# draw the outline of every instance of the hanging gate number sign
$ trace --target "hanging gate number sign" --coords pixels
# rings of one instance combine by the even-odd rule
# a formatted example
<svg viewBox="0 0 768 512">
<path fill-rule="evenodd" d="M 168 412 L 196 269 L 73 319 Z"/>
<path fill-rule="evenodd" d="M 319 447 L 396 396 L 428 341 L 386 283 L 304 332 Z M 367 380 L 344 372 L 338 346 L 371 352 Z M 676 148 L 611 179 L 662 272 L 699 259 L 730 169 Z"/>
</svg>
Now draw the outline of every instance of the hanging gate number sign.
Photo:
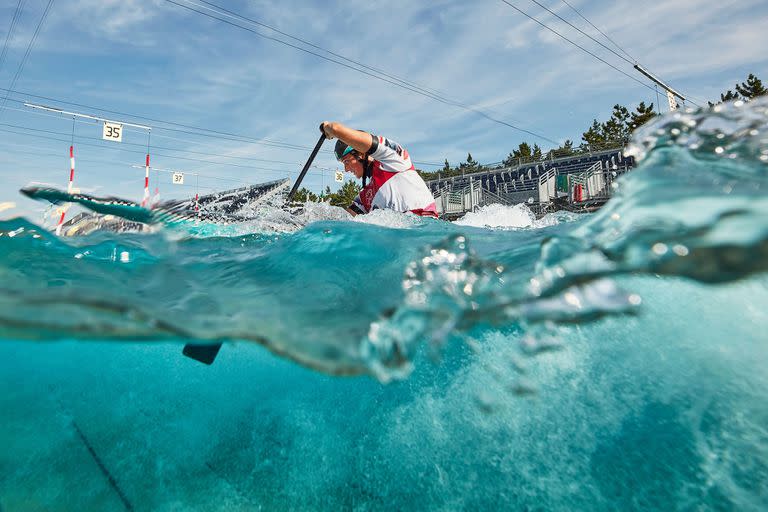
<svg viewBox="0 0 768 512">
<path fill-rule="evenodd" d="M 102 139 L 118 142 L 122 142 L 122 124 L 109 122 L 110 121 L 104 121 Z"/>
</svg>

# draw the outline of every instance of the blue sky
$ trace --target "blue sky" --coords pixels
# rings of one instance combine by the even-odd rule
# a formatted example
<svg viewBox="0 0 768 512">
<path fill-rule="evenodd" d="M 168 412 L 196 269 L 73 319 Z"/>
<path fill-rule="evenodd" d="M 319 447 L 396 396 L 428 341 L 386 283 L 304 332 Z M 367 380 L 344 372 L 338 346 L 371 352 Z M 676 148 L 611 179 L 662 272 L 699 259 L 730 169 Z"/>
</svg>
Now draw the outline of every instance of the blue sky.
<svg viewBox="0 0 768 512">
<path fill-rule="evenodd" d="M 294 180 L 319 135 L 317 127 L 322 120 L 336 120 L 395 139 L 407 148 L 420 168 L 431 170 L 447 158 L 453 165 L 465 160 L 468 152 L 483 163 L 500 161 L 522 141 L 536 142 L 546 150 L 552 144 L 467 111 L 415 93 L 345 67 L 201 15 L 163 0 L 57 0 L 53 4 L 0 116 L 0 161 L 3 175 L 0 202 L 16 204 L 0 213 L 0 218 L 22 215 L 38 222 L 44 206 L 21 197 L 16 190 L 32 181 L 67 187 L 72 117 L 37 112 L 21 104 L 26 101 L 153 127 L 150 143 L 153 167 L 185 172 L 185 186 L 172 185 L 170 174 L 162 171 L 151 177 L 163 198 L 182 197 L 285 177 Z M 656 103 L 656 93 L 555 36 L 499 0 L 415 2 L 411 0 L 325 2 L 216 0 L 219 5 L 313 44 L 362 63 L 556 141 L 578 140 L 593 118 L 605 120 L 616 102 L 633 108 L 641 101 Z M 768 4 L 763 0 L 660 0 L 640 7 L 633 0 L 568 1 L 646 67 L 701 105 L 753 73 L 768 82 Z M 145 130 L 126 128 L 122 144 L 102 142 L 100 125 L 83 121 L 75 123 L 76 187 L 91 193 L 141 200 L 144 171 L 131 166 L 143 164 L 148 139 Z M 48 0 L 26 0 L 19 20 L 8 42 L 7 55 L 0 72 L 0 100 L 12 83 Z M 529 0 L 507 0 L 624 71 L 647 84 L 631 66 L 572 29 Z M 327 145 L 303 184 L 316 191 L 333 182 L 332 170 L 338 167 Z M 262 142 L 226 139 L 165 130 L 162 121 L 239 134 Z M 561 0 L 538 0 L 564 18 L 610 46 Z M 0 0 L 0 44 L 4 44 L 18 0 Z M 323 52 L 259 26 L 249 25 L 255 31 L 330 57 Z M 174 0 L 203 11 L 206 6 L 199 0 Z M 122 112 L 127 115 L 107 114 L 96 108 Z"/>
</svg>

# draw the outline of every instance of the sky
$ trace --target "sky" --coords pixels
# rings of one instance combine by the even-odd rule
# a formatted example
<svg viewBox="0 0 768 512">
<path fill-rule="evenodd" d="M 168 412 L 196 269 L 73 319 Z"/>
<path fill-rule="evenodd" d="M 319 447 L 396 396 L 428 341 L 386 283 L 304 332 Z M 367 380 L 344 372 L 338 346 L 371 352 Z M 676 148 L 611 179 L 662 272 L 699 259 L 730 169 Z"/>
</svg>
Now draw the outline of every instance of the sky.
<svg viewBox="0 0 768 512">
<path fill-rule="evenodd" d="M 0 44 L 6 45 L 0 64 L 0 218 L 23 216 L 39 224 L 47 207 L 21 196 L 17 189 L 35 182 L 66 188 L 70 171 L 69 146 L 74 140 L 75 164 L 74 186 L 83 192 L 142 200 L 145 156 L 148 147 L 152 166 L 151 188 L 163 199 L 189 197 L 282 178 L 295 179 L 318 139 L 320 122 L 332 120 L 391 138 L 406 147 L 420 170 L 437 170 L 446 159 L 453 165 L 465 161 L 469 152 L 481 164 L 501 161 L 522 142 L 537 143 L 545 150 L 570 138 L 577 143 L 593 119 L 607 120 L 615 103 L 634 108 L 640 102 L 659 104 L 652 84 L 631 67 L 635 60 L 689 98 L 686 106 L 705 105 L 753 73 L 768 83 L 768 3 L 763 0 L 658 0 L 641 6 L 635 0 L 493 0 L 371 1 L 163 0 L 53 0 L 43 24 L 39 25 L 49 0 L 0 0 Z M 327 141 L 302 184 L 311 190 L 336 189 L 333 143 Z M 30 108 L 24 102 L 151 128 L 124 127 L 123 142 L 102 141 L 102 122 Z M 543 9 L 541 4 L 616 52 L 612 53 Z M 595 55 L 590 55 L 520 13 L 513 5 Z M 622 48 L 616 48 L 572 9 L 571 5 Z M 183 5 L 244 26 L 246 30 L 187 9 Z M 212 7 L 211 3 L 254 21 L 248 23 Z M 172 171 L 184 173 L 184 185 L 172 185 Z M 10 24 L 19 5 L 23 8 L 9 36 Z M 661 96 L 662 111 L 667 109 L 666 97 Z"/>
</svg>

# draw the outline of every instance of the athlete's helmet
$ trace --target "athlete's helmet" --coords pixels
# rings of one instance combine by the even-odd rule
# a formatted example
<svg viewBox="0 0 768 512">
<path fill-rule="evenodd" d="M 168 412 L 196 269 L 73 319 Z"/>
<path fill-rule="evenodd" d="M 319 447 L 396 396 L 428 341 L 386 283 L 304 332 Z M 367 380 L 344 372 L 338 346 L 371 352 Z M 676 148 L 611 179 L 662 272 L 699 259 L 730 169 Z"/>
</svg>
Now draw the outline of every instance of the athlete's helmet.
<svg viewBox="0 0 768 512">
<path fill-rule="evenodd" d="M 355 150 L 350 146 L 346 143 L 341 140 L 337 140 L 334 150 L 337 160 L 341 161 L 344 156 Z"/>
</svg>

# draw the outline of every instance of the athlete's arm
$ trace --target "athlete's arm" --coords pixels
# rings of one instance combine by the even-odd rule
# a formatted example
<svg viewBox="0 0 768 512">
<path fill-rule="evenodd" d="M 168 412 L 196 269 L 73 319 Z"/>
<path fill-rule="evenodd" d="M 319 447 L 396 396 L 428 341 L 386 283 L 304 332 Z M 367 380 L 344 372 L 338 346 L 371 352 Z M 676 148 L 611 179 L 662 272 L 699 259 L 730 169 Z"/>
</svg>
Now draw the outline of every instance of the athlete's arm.
<svg viewBox="0 0 768 512">
<path fill-rule="evenodd" d="M 370 150 L 373 143 L 373 137 L 370 133 L 353 129 L 346 126 L 338 122 L 329 122 L 327 121 L 322 124 L 323 131 L 329 139 L 337 138 L 346 143 L 357 151 L 362 154 L 367 154 Z"/>
</svg>

